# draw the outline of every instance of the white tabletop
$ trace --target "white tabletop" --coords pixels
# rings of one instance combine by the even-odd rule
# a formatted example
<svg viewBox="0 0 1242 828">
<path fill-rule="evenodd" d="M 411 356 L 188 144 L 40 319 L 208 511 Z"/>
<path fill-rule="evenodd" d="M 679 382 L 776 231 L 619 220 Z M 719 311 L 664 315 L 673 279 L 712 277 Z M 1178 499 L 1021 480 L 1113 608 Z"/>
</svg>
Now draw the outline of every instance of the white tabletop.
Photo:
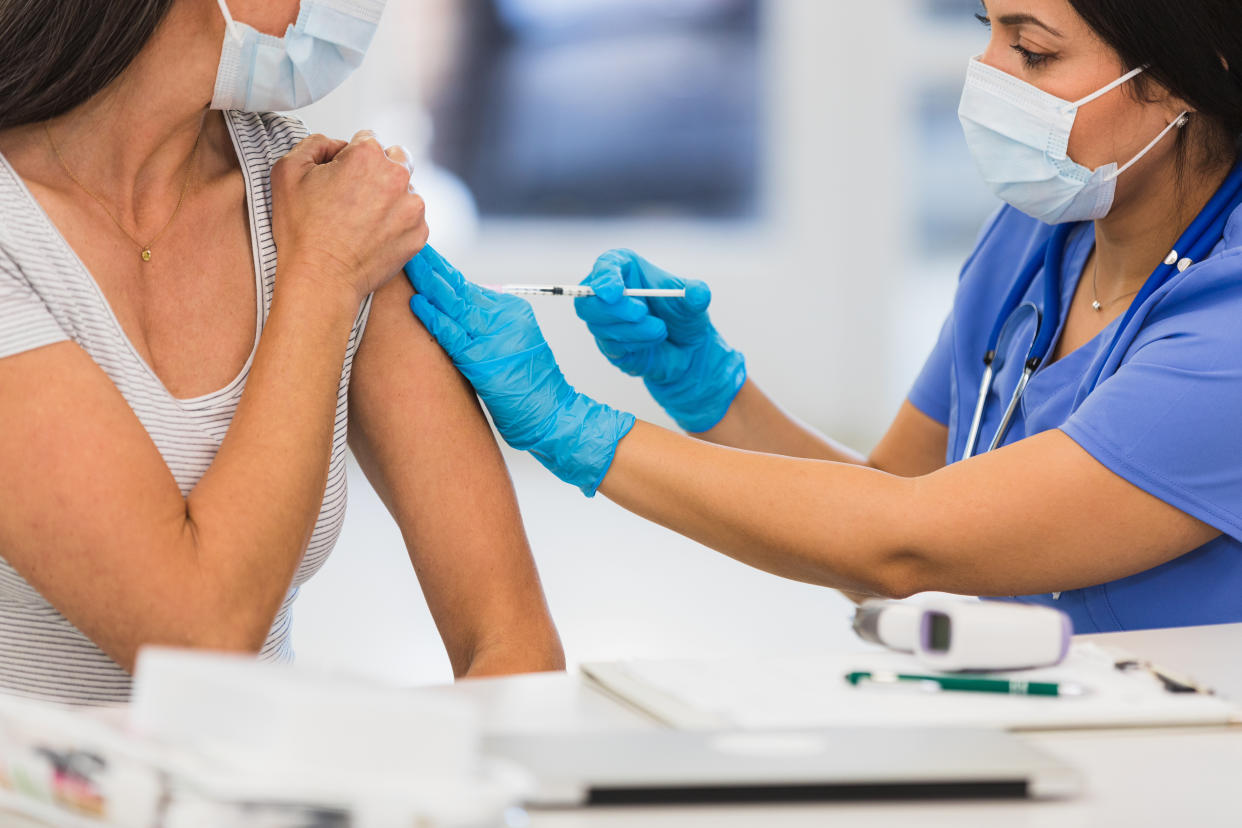
<svg viewBox="0 0 1242 828">
<path fill-rule="evenodd" d="M 921 828 L 1007 825 L 1055 828 L 1165 825 L 1242 826 L 1242 727 L 1055 732 L 1026 734 L 1024 738 L 1084 772 L 1086 792 L 1074 799 L 1053 802 L 987 801 L 828 804 L 822 805 L 586 809 L 531 812 L 531 828 L 700 828 L 821 828 L 828 823 L 856 826 L 917 825 Z M 574 674 L 548 674 L 501 679 L 469 681 L 424 692 L 474 701 L 483 713 L 485 729 L 491 733 L 653 729 L 660 726 L 643 714 L 607 696 Z M 1228 697 L 1242 700 L 1242 624 L 1092 636 L 1097 641 L 1118 645 L 1169 669 L 1181 671 Z M 10 815 L 0 814 L 3 826 L 35 826 Z"/>
<path fill-rule="evenodd" d="M 1242 825 L 1242 727 L 1214 728 L 1055 732 L 1028 734 L 1023 738 L 1081 770 L 1087 780 L 1084 795 L 1063 802 L 938 802 L 760 806 L 595 809 L 532 812 L 532 828 L 708 826 L 821 827 L 827 818 L 855 826 L 914 824 L 921 826 L 1053 826 Z M 546 675 L 467 682 L 436 691 L 477 702 L 484 712 L 486 729 L 496 733 L 560 730 L 651 729 L 660 725 L 587 685 L 577 675 Z M 1184 672 L 1226 696 L 1242 700 L 1242 624 L 1092 636 L 1088 638 L 1123 647 L 1171 670 Z"/>
</svg>

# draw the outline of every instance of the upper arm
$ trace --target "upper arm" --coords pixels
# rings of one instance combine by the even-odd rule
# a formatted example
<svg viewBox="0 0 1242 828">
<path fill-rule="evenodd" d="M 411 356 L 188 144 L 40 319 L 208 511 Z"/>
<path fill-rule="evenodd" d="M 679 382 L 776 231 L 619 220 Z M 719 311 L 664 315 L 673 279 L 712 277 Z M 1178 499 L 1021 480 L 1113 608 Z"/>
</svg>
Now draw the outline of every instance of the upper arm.
<svg viewBox="0 0 1242 828">
<path fill-rule="evenodd" d="M 883 438 L 870 455 L 869 466 L 902 477 L 918 477 L 931 473 L 946 466 L 948 438 L 948 427 L 925 414 L 907 400 Z"/>
<path fill-rule="evenodd" d="M 123 667 L 131 665 L 138 644 L 176 634 L 169 608 L 152 596 L 183 596 L 178 605 L 192 611 L 194 597 L 187 593 L 186 560 L 177 553 L 186 547 L 186 503 L 158 450 L 118 390 L 89 356 L 74 343 L 62 342 L 0 359 L 0 544 L 0 553 L 30 585 Z"/>
<path fill-rule="evenodd" d="M 947 425 L 952 415 L 951 379 L 953 355 L 954 316 L 951 312 L 943 324 L 938 338 L 892 424 L 869 458 L 868 464 L 875 468 L 903 477 L 915 477 L 930 473 L 946 465 L 949 429 Z"/>
<path fill-rule="evenodd" d="M 980 595 L 1027 595 L 1084 588 L 1146 571 L 1198 548 L 1220 534 L 1218 530 L 1149 493 L 1110 470 L 1060 430 L 1052 430 L 944 468 L 915 482 L 910 548 L 916 588 Z"/>
<path fill-rule="evenodd" d="M 377 292 L 353 369 L 350 398 L 350 444 L 365 473 L 399 525 L 429 605 L 459 676 L 466 668 L 473 650 L 495 637 L 554 635 L 505 463 L 473 390 L 407 307 L 413 291 L 400 275 Z"/>
</svg>

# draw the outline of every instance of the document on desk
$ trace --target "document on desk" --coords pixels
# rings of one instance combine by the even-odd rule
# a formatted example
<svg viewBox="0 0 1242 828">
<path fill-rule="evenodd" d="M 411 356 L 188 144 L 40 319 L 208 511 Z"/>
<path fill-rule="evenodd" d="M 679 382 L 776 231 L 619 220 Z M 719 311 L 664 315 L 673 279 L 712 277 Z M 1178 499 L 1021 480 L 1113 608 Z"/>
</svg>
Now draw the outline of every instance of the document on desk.
<svg viewBox="0 0 1242 828">
<path fill-rule="evenodd" d="M 1116 663 L 1131 660 L 1125 652 L 1091 643 L 1077 643 L 1064 663 L 1053 668 L 993 674 L 1029 682 L 1075 683 L 1089 691 L 1079 697 L 1053 697 L 953 691 L 930 692 L 920 684 L 887 686 L 847 683 L 845 676 L 854 671 L 926 673 L 926 668 L 907 655 L 878 651 L 856 654 L 827 654 L 814 657 L 722 660 L 636 661 L 583 664 L 583 673 L 610 694 L 673 727 L 685 729 L 752 729 L 854 726 L 943 726 L 988 727 L 1019 730 L 1242 724 L 1242 707 L 1208 693 L 1173 693 L 1149 670 L 1119 670 Z"/>
</svg>

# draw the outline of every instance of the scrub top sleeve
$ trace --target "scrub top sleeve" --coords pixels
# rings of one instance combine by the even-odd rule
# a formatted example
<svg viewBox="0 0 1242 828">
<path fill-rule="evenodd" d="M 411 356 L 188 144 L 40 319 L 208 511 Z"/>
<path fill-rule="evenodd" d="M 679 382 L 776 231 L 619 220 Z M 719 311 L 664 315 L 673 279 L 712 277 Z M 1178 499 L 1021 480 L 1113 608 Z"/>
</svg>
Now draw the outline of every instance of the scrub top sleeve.
<svg viewBox="0 0 1242 828">
<path fill-rule="evenodd" d="M 951 386 L 954 360 L 954 344 L 957 308 L 962 304 L 964 294 L 976 294 L 980 286 L 969 275 L 976 270 L 973 265 L 994 240 L 1003 224 L 1017 221 L 1025 225 L 1031 221 L 1007 205 L 1001 205 L 982 226 L 974 247 L 961 269 L 953 307 L 942 328 L 938 339 L 908 395 L 908 401 L 923 413 L 942 425 L 949 425 L 952 417 L 953 403 Z"/>
<path fill-rule="evenodd" d="M 943 325 L 938 339 L 908 395 L 908 401 L 921 412 L 942 425 L 948 425 L 951 417 L 951 376 L 953 360 L 953 313 L 951 312 Z"/>
<path fill-rule="evenodd" d="M 6 257 L 0 255 L 0 359 L 9 356 L 66 340 L 70 338 L 56 321 L 46 303 L 42 300 L 16 268 Z"/>
<path fill-rule="evenodd" d="M 1242 428 L 1238 427 L 1242 404 L 1242 331 L 1236 320 L 1242 318 L 1242 257 L 1232 256 L 1232 273 L 1186 281 L 1156 309 L 1116 372 L 1091 392 L 1060 429 L 1110 470 L 1145 491 L 1234 538 L 1242 541 Z"/>
</svg>

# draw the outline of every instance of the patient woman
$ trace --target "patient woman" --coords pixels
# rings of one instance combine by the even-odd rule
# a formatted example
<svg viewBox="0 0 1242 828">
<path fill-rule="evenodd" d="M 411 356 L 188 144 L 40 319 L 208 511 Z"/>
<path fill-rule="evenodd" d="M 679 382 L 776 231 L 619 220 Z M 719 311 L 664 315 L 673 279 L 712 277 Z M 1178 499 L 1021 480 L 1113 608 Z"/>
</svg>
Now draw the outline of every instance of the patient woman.
<svg viewBox="0 0 1242 828">
<path fill-rule="evenodd" d="M 347 443 L 398 523 L 457 677 L 562 668 L 563 653 L 545 603 L 501 456 L 473 394 L 438 346 L 409 316 L 410 287 L 393 277 L 429 236 L 402 149 L 384 148 L 366 131 L 347 142 L 310 135 L 298 120 L 269 112 L 303 106 L 335 88 L 361 59 L 379 16 L 381 0 L 62 0 L 0 0 L 0 690 L 71 703 L 124 702 L 138 649 L 150 643 L 254 653 L 267 660 L 290 659 L 291 608 L 298 589 L 324 563 L 338 535 L 345 509 Z"/>
</svg>

